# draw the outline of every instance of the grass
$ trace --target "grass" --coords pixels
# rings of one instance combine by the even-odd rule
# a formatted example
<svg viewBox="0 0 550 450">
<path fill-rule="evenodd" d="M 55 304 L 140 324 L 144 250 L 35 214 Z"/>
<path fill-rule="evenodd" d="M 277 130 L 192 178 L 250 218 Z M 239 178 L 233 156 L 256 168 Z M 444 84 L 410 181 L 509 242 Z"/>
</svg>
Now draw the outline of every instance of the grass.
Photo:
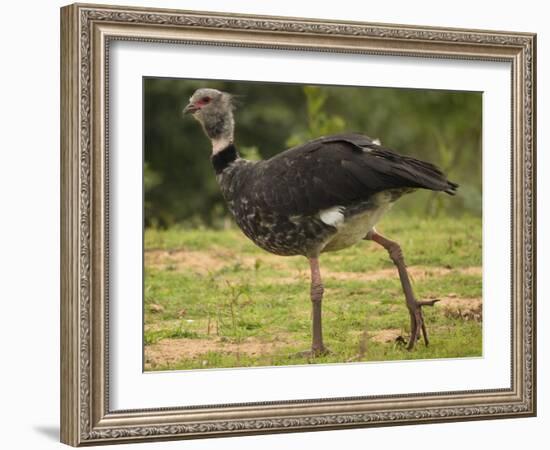
<svg viewBox="0 0 550 450">
<path fill-rule="evenodd" d="M 472 217 L 432 219 L 428 220 L 388 215 L 378 227 L 379 231 L 400 242 L 412 275 L 415 292 L 419 299 L 444 298 L 433 308 L 424 308 L 432 345 L 425 347 L 421 341 L 412 353 L 406 350 L 399 337 L 407 338 L 409 331 L 409 317 L 397 274 L 385 251 L 371 242 L 363 242 L 349 249 L 321 255 L 321 268 L 325 286 L 323 305 L 323 326 L 325 342 L 331 351 L 329 355 L 312 359 L 295 355 L 311 346 L 311 305 L 309 298 L 309 267 L 304 257 L 280 257 L 271 255 L 256 247 L 236 229 L 223 230 L 193 229 L 147 230 L 145 234 L 145 370 L 164 370 L 344 362 L 349 361 L 374 361 L 481 356 L 482 330 L 480 317 L 462 314 L 476 302 L 479 306 L 482 293 L 481 274 L 481 219 Z"/>
</svg>

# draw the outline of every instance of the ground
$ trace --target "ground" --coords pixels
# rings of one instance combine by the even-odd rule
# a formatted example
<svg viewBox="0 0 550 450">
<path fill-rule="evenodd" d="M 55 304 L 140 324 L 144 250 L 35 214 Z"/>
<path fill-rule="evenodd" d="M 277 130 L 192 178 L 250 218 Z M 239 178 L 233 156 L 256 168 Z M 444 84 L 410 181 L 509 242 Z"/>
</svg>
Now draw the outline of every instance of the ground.
<svg viewBox="0 0 550 450">
<path fill-rule="evenodd" d="M 424 308 L 431 343 L 427 348 L 421 341 L 413 351 L 407 351 L 405 343 L 409 333 L 409 318 L 397 273 L 386 252 L 374 243 L 366 241 L 346 250 L 321 255 L 321 271 L 325 287 L 323 306 L 324 343 L 332 350 L 329 355 L 312 359 L 296 355 L 311 345 L 311 303 L 309 299 L 309 265 L 304 257 L 278 257 L 257 248 L 237 229 L 222 230 L 194 229 L 147 230 L 145 234 L 144 338 L 145 370 L 162 370 L 372 361 L 482 356 L 482 308 L 481 219 L 472 217 L 431 219 L 407 218 L 395 215 L 384 219 L 377 229 L 402 245 L 417 299 L 441 299 L 433 308 Z"/>
</svg>

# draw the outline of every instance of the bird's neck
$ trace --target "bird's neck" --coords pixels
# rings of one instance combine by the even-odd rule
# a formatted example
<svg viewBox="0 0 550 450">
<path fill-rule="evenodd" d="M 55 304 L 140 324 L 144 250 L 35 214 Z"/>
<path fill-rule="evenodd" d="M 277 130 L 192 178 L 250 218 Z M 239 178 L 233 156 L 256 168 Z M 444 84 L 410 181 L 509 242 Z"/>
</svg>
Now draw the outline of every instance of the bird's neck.
<svg viewBox="0 0 550 450">
<path fill-rule="evenodd" d="M 212 164 L 214 168 L 216 175 L 220 174 L 235 161 L 239 158 L 238 152 L 235 146 L 231 143 L 224 148 L 212 154 L 211 159 Z"/>
<path fill-rule="evenodd" d="M 212 155 L 216 155 L 217 153 L 221 152 L 225 149 L 231 145 L 233 145 L 233 133 L 231 132 L 231 133 L 226 135 L 214 138 L 211 138 L 212 150 Z"/>
<path fill-rule="evenodd" d="M 202 122 L 204 130 L 211 142 L 212 146 L 212 153 L 213 155 L 223 150 L 234 142 L 234 120 L 232 111 L 227 110 L 225 111 L 217 111 L 205 117 Z"/>
</svg>

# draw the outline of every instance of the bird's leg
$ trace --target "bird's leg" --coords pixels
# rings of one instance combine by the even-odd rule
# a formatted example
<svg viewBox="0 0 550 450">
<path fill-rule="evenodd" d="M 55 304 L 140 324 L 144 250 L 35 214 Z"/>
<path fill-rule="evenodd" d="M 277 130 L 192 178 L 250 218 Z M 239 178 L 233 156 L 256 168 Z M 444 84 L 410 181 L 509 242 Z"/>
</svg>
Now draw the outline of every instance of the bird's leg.
<svg viewBox="0 0 550 450">
<path fill-rule="evenodd" d="M 310 291 L 312 306 L 312 350 L 311 352 L 313 356 L 318 356 L 326 353 L 328 349 L 324 348 L 322 332 L 322 308 L 321 308 L 324 289 L 321 278 L 318 258 L 309 258 L 311 273 L 311 291 Z"/>
<path fill-rule="evenodd" d="M 374 241 L 386 249 L 397 268 L 405 297 L 411 320 L 411 336 L 407 348 L 408 350 L 412 350 L 420 336 L 421 331 L 424 338 L 425 345 L 429 345 L 428 335 L 426 329 L 422 312 L 422 306 L 432 306 L 439 300 L 419 301 L 415 298 L 406 267 L 402 251 L 399 244 L 384 237 L 373 229 L 367 235 L 365 239 Z"/>
</svg>

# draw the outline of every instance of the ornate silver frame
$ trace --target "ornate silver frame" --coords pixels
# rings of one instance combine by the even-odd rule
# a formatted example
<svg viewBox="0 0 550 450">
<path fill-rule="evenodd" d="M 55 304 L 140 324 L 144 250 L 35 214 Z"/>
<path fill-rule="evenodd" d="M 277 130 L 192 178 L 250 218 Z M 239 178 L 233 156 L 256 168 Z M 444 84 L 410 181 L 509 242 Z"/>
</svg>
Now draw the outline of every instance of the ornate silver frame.
<svg viewBox="0 0 550 450">
<path fill-rule="evenodd" d="M 534 34 L 303 19 L 76 4 L 61 8 L 61 227 L 61 441 L 74 446 L 152 440 L 208 437 L 481 419 L 532 416 L 536 414 L 535 263 L 536 259 L 535 162 L 535 66 L 536 38 Z M 106 108 L 109 44 L 113 40 L 128 40 L 208 44 L 213 45 L 426 57 L 508 61 L 512 67 L 512 249 L 512 383 L 511 388 L 479 391 L 415 394 L 379 397 L 261 403 L 195 408 L 180 408 L 156 410 L 110 411 L 108 394 L 107 271 L 108 181 L 107 164 L 108 112 Z"/>
</svg>

